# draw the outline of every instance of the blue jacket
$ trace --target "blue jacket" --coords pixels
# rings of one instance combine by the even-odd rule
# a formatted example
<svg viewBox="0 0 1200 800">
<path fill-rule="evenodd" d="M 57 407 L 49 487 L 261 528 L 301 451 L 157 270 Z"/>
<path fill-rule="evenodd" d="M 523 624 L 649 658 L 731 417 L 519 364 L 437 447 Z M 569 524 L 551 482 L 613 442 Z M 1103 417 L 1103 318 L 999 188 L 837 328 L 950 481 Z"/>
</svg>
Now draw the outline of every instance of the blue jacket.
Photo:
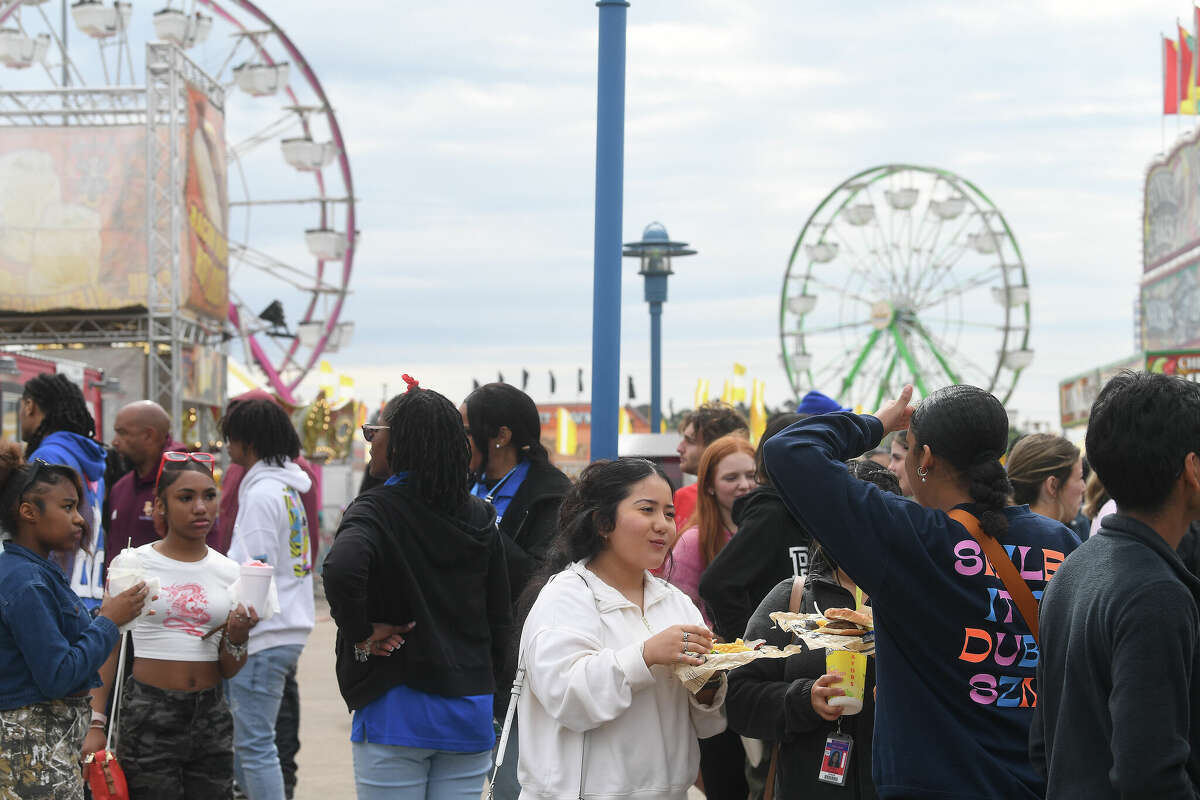
<svg viewBox="0 0 1200 800">
<path fill-rule="evenodd" d="M 945 800 L 1035 800 L 1045 795 L 1045 783 L 1033 771 L 1028 754 L 1029 729 L 1038 697 L 1035 672 L 1039 659 L 1038 645 L 969 531 L 941 510 L 930 509 L 851 477 L 843 462 L 873 448 L 882 438 L 882 425 L 875 417 L 842 412 L 803 419 L 770 439 L 764 447 L 765 462 L 773 483 L 790 510 L 872 600 L 877 640 L 877 699 L 872 758 L 876 789 L 881 798 L 918 797 Z M 1009 527 L 1001 542 L 1036 598 L 1079 541 L 1064 525 L 1020 506 L 1004 509 Z"/>
<path fill-rule="evenodd" d="M 101 685 L 98 671 L 117 643 L 119 636 L 117 626 L 106 617 L 91 617 L 57 565 L 10 540 L 0 555 L 0 710 L 9 710 L 76 694 Z"/>
<path fill-rule="evenodd" d="M 29 461 L 40 458 L 51 464 L 65 464 L 75 469 L 83 481 L 85 497 L 81 498 L 80 510 L 87 527 L 87 533 L 80 549 L 67 557 L 63 567 L 69 576 L 71 587 L 89 609 L 98 607 L 103 598 L 104 578 L 104 538 L 102 528 L 102 504 L 106 495 L 104 477 L 106 462 L 106 450 L 94 440 L 77 434 L 59 431 L 47 435 L 36 450 L 29 457 Z"/>
</svg>

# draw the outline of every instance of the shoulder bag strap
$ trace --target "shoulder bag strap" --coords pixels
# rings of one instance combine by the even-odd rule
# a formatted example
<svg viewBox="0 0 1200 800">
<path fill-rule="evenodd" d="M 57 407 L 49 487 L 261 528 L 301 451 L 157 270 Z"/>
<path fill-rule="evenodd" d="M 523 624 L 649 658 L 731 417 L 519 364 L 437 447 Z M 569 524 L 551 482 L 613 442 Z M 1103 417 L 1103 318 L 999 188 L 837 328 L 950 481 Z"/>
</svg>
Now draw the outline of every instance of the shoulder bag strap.
<svg viewBox="0 0 1200 800">
<path fill-rule="evenodd" d="M 776 776 L 781 747 L 780 743 L 775 743 L 772 749 L 771 759 L 765 781 L 763 795 L 763 800 L 774 800 Z M 792 613 L 798 613 L 801 607 L 802 599 L 806 583 L 806 576 L 794 576 L 789 601 L 788 611 Z"/>
<path fill-rule="evenodd" d="M 117 666 L 113 681 L 111 710 L 105 748 L 109 753 L 113 753 L 118 743 L 119 733 L 119 723 L 121 696 L 124 682 L 124 670 L 126 661 L 128 637 L 132 634 L 126 632 L 122 632 Z"/>
<path fill-rule="evenodd" d="M 948 515 L 963 526 L 976 539 L 1002 581 L 1035 640 L 1039 643 L 1038 605 L 1031 590 L 1019 574 L 1007 552 L 997 540 L 983 531 L 979 521 L 975 516 L 962 509 L 953 509 Z"/>
</svg>

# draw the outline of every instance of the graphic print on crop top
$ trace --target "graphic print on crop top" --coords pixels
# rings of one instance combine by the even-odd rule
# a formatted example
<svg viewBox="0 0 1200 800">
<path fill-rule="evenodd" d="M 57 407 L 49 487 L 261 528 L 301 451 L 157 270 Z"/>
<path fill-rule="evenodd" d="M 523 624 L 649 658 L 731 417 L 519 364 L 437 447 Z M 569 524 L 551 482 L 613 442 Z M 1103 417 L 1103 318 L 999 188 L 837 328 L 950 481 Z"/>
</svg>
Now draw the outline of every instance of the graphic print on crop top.
<svg viewBox="0 0 1200 800">
<path fill-rule="evenodd" d="M 167 599 L 169 606 L 163 621 L 163 627 L 176 629 L 193 636 L 202 637 L 209 631 L 212 618 L 209 612 L 209 601 L 205 587 L 197 583 L 180 583 L 160 587 L 160 591 Z"/>
<path fill-rule="evenodd" d="M 976 540 L 969 536 L 954 544 L 954 571 L 965 577 L 984 575 L 993 585 L 977 588 L 987 596 L 983 599 L 988 612 L 984 618 L 964 627 L 962 649 L 957 659 L 978 669 L 963 689 L 974 703 L 1001 708 L 1033 708 L 1037 706 L 1036 678 L 1029 673 L 1038 665 L 1040 653 L 1034 637 L 1029 633 L 1017 607 Z M 1066 553 L 1048 547 L 1002 544 L 1023 580 L 1030 583 L 1033 595 L 1039 603 L 1047 583 L 1065 559 Z M 1027 632 L 1014 634 L 1012 626 L 1018 626 Z"/>
</svg>

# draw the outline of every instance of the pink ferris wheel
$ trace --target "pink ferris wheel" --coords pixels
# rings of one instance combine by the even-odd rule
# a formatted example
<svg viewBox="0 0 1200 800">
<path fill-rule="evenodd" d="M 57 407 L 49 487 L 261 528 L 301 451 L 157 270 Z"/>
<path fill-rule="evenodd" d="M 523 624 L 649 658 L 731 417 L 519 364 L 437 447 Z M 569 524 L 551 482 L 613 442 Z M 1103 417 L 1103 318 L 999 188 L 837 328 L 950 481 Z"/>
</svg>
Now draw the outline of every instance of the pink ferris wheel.
<svg viewBox="0 0 1200 800">
<path fill-rule="evenodd" d="M 228 179 L 223 200 L 228 209 L 228 314 L 224 333 L 230 355 L 260 370 L 266 383 L 287 400 L 322 356 L 348 344 L 354 324 L 341 319 L 353 266 L 357 234 L 353 179 L 345 139 L 334 109 L 310 63 L 280 25 L 248 0 L 107 0 L 0 0 L 0 88 L 7 90 L 48 90 L 48 94 L 83 88 L 109 94 L 105 112 L 121 123 L 122 89 L 145 82 L 146 42 L 170 42 L 224 89 L 224 148 L 214 151 L 214 160 L 225 159 Z"/>
</svg>

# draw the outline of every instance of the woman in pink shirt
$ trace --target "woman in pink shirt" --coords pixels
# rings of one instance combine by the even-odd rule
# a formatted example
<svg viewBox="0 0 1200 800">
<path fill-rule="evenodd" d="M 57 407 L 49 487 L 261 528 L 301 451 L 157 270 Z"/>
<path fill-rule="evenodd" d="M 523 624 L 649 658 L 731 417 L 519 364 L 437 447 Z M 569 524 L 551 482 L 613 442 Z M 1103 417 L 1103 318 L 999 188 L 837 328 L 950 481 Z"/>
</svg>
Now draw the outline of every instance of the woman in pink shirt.
<svg viewBox="0 0 1200 800">
<path fill-rule="evenodd" d="M 729 434 L 718 439 L 706 448 L 700 462 L 698 473 L 696 507 L 672 549 L 673 564 L 669 572 L 669 581 L 684 592 L 704 614 L 706 624 L 711 628 L 711 621 L 698 592 L 699 581 L 703 572 L 738 529 L 731 516 L 734 500 L 750 492 L 756 485 L 755 449 L 744 437 Z"/>
</svg>

